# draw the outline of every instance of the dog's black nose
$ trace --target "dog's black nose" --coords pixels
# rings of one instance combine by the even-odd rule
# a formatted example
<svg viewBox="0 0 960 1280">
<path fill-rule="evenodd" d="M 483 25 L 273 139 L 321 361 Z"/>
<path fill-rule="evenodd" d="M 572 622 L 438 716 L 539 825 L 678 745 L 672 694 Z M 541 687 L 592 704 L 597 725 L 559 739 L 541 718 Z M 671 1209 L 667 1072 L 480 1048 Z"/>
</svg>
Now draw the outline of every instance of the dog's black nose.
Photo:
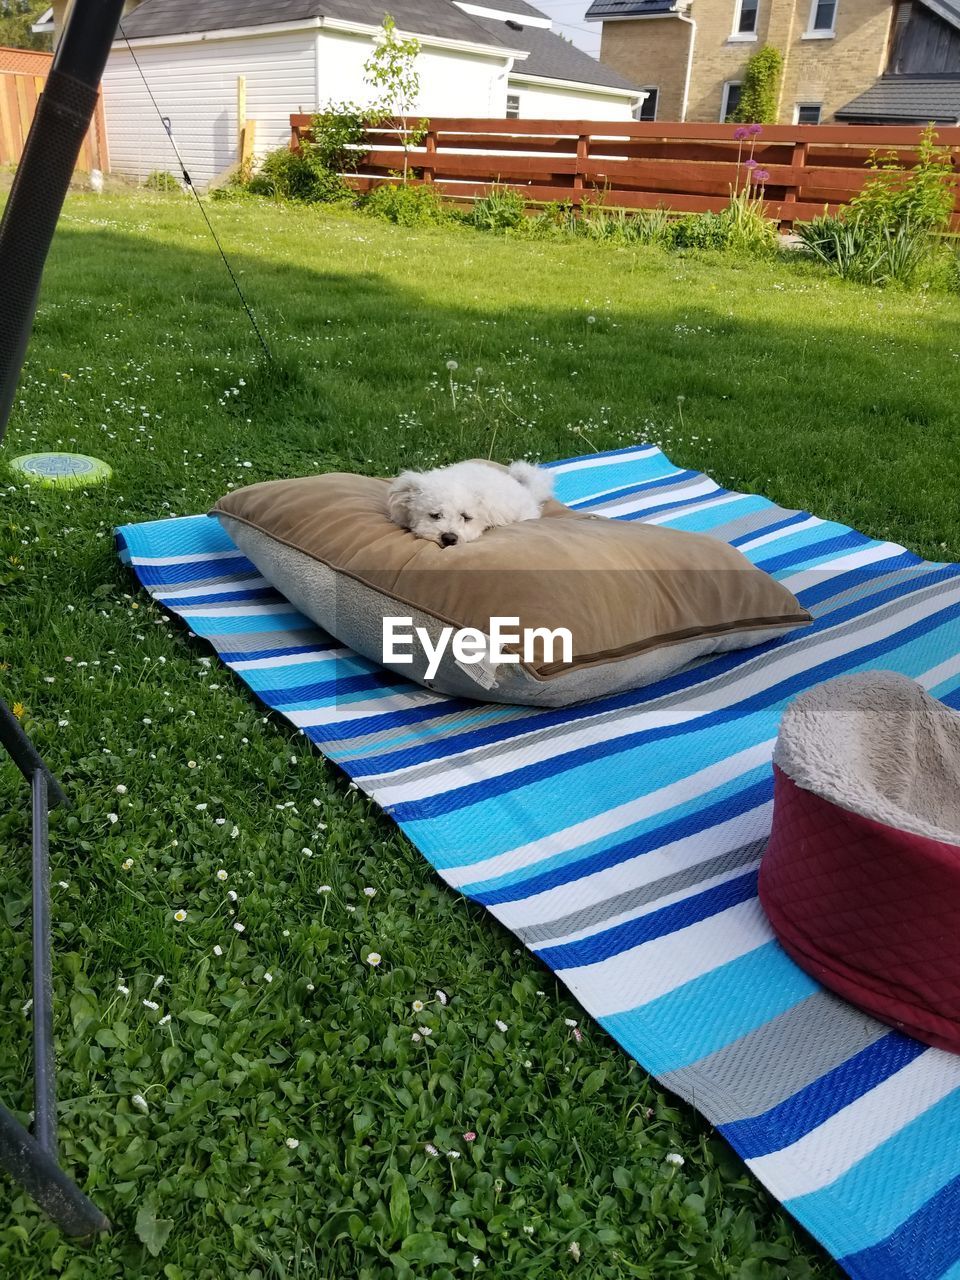
<svg viewBox="0 0 960 1280">
<path fill-rule="evenodd" d="M 458 540 L 457 535 L 451 532 L 444 532 L 441 536 L 440 541 L 442 547 L 449 547 L 455 545 Z"/>
</svg>

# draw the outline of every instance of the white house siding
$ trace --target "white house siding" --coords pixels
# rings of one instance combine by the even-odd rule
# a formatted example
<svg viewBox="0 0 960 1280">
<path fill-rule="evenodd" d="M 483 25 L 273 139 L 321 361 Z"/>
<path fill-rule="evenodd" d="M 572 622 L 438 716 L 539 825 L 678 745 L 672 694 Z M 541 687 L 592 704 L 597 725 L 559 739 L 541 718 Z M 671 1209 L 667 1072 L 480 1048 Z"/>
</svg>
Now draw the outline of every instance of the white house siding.
<svg viewBox="0 0 960 1280">
<path fill-rule="evenodd" d="M 520 119 L 573 119 L 627 121 L 632 119 L 632 100 L 623 96 L 604 95 L 602 91 L 591 93 L 568 88 L 526 83 L 511 77 L 508 92 L 519 97 Z"/>
<path fill-rule="evenodd" d="M 256 143 L 258 155 L 289 142 L 289 113 L 316 109 L 316 31 L 304 31 L 161 45 L 135 44 L 137 57 L 163 115 L 168 117 L 187 169 L 200 187 L 237 159 L 237 77 L 246 76 L 247 116 L 257 124 Z M 105 119 L 112 171 L 140 181 L 156 170 L 177 172 L 176 157 L 127 49 L 113 48 L 102 80 Z"/>
<path fill-rule="evenodd" d="M 457 116 L 504 117 L 506 109 L 508 55 L 491 50 L 489 55 L 459 50 L 450 50 L 422 44 L 416 63 L 421 89 L 415 112 L 427 116 Z M 364 65 L 374 49 L 369 36 L 326 30 L 319 35 L 319 70 L 318 87 L 320 106 L 332 101 L 369 101 L 374 92 L 364 83 Z"/>
</svg>

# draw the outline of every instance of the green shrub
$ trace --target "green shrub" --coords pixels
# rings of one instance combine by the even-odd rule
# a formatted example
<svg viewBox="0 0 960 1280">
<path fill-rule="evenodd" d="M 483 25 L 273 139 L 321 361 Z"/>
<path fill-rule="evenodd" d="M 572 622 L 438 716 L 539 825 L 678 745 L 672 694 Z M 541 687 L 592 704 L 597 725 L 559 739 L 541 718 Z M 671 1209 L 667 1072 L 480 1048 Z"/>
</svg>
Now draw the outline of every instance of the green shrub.
<svg viewBox="0 0 960 1280">
<path fill-rule="evenodd" d="M 470 213 L 469 220 L 477 229 L 491 231 L 505 231 L 517 229 L 523 224 L 525 217 L 525 204 L 519 193 L 508 188 L 494 187 L 487 195 L 476 200 Z"/>
<path fill-rule="evenodd" d="M 381 123 L 382 114 L 375 108 L 365 108 L 349 102 L 331 103 L 311 118 L 309 147 L 312 159 L 328 171 L 339 174 L 355 172 L 365 155 L 364 145 L 366 128 Z"/>
<path fill-rule="evenodd" d="M 748 59 L 744 73 L 740 102 L 733 120 L 744 123 L 775 123 L 778 115 L 780 84 L 783 66 L 783 58 L 779 50 L 772 46 L 763 46 Z"/>
<path fill-rule="evenodd" d="M 671 248 L 686 249 L 713 249 L 722 250 L 728 246 L 730 235 L 730 221 L 718 213 L 706 212 L 681 215 L 669 223 L 667 242 Z"/>
<path fill-rule="evenodd" d="M 893 232 L 908 225 L 917 232 L 941 232 L 949 221 L 956 194 L 956 182 L 949 151 L 936 145 L 936 130 L 931 126 L 924 131 L 919 148 L 917 164 L 908 171 L 894 152 L 883 156 L 876 152 L 871 155 L 869 163 L 874 175 L 850 204 L 851 217 L 862 225 L 867 233 L 879 236 L 886 230 Z"/>
<path fill-rule="evenodd" d="M 933 275 L 930 233 L 924 228 L 916 228 L 908 221 L 894 227 L 884 226 L 878 233 L 862 219 L 837 217 L 826 215 L 797 226 L 796 232 L 812 255 L 839 277 L 874 286 L 897 284 L 907 287 L 916 283 L 921 274 Z"/>
<path fill-rule="evenodd" d="M 580 234 L 579 219 L 572 203 L 567 201 L 554 201 L 546 203 L 537 215 L 527 220 L 523 229 L 534 238 L 539 239 L 563 238 Z"/>
<path fill-rule="evenodd" d="M 754 255 L 763 255 L 777 249 L 778 237 L 776 226 L 765 213 L 763 186 L 749 183 L 732 194 L 728 205 L 719 216 L 726 222 L 728 232 L 727 247 L 738 252 Z"/>
<path fill-rule="evenodd" d="M 364 210 L 372 215 L 384 218 L 400 226 L 417 226 L 440 225 L 451 221 L 451 216 L 438 190 L 431 185 L 415 183 L 385 183 L 372 189 L 363 204 Z"/>
<path fill-rule="evenodd" d="M 343 178 L 325 166 L 319 153 L 309 144 L 302 144 L 297 152 L 282 147 L 267 154 L 256 173 L 247 184 L 250 192 L 279 199 L 311 203 L 335 203 L 353 199 L 353 193 Z"/>
<path fill-rule="evenodd" d="M 663 207 L 639 211 L 630 218 L 628 225 L 629 238 L 637 244 L 652 244 L 664 246 L 670 244 L 672 236 L 670 216 Z"/>
<path fill-rule="evenodd" d="M 145 188 L 160 192 L 178 192 L 182 191 L 181 182 L 172 174 L 165 171 L 153 171 L 148 175 L 143 184 Z"/>
</svg>

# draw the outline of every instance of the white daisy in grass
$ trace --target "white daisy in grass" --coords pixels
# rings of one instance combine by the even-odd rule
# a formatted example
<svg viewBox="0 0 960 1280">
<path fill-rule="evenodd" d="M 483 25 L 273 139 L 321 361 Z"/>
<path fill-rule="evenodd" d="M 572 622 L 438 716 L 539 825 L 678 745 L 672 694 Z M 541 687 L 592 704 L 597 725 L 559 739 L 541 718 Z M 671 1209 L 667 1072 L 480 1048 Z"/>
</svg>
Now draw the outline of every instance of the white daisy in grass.
<svg viewBox="0 0 960 1280">
<path fill-rule="evenodd" d="M 306 985 L 306 991 L 311 992 L 315 991 L 315 984 L 308 982 Z"/>
<path fill-rule="evenodd" d="M 207 802 L 201 802 L 196 805 L 196 810 L 201 812 L 205 811 L 208 807 Z"/>
<path fill-rule="evenodd" d="M 566 1026 L 573 1028 L 578 1025 L 576 1020 L 570 1018 L 566 1018 L 565 1021 Z"/>
<path fill-rule="evenodd" d="M 232 890 L 228 890 L 227 895 L 231 902 L 235 902 L 239 899 L 236 891 Z"/>
<path fill-rule="evenodd" d="M 422 1036 L 429 1037 L 432 1033 L 432 1029 L 425 1025 L 421 1025 L 418 1029 Z"/>
<path fill-rule="evenodd" d="M 332 892 L 332 887 L 328 884 L 324 884 L 319 886 L 317 892 L 322 894 L 326 894 Z"/>
<path fill-rule="evenodd" d="M 128 790 L 126 786 L 122 784 L 118 784 L 115 789 L 117 794 L 122 796 L 126 794 Z"/>
<path fill-rule="evenodd" d="M 234 930 L 239 933 L 243 933 L 245 930 L 245 926 L 239 922 L 234 922 L 233 927 Z"/>
<path fill-rule="evenodd" d="M 169 1013 L 160 1018 L 158 1025 L 162 1025 L 161 1026 L 169 1024 L 173 1016 Z"/>
<path fill-rule="evenodd" d="M 369 898 L 373 898 L 376 894 L 377 890 L 374 887 L 366 886 L 363 891 L 364 895 Z"/>
<path fill-rule="evenodd" d="M 228 874 L 226 870 L 221 868 L 217 870 L 216 875 L 216 879 L 219 881 L 226 881 L 228 878 Z"/>
<path fill-rule="evenodd" d="M 119 818 L 117 813 L 111 812 L 107 814 L 107 818 L 108 822 L 112 825 L 118 822 Z"/>
<path fill-rule="evenodd" d="M 300 1143 L 298 1139 L 291 1137 L 285 1138 L 285 1144 L 290 1150 L 295 1150 L 299 1147 Z"/>
<path fill-rule="evenodd" d="M 155 980 L 153 984 L 153 989 L 156 990 L 164 983 L 165 979 L 165 975 L 158 975 Z"/>
<path fill-rule="evenodd" d="M 194 760 L 189 760 L 187 763 L 187 767 L 191 769 L 197 768 L 197 762 Z"/>
<path fill-rule="evenodd" d="M 65 889 L 69 889 L 69 882 L 61 879 L 58 883 L 61 888 Z"/>
<path fill-rule="evenodd" d="M 140 1094 L 138 1093 L 131 1096 L 131 1104 L 140 1111 L 146 1114 L 149 1110 L 148 1104 L 145 1098 Z"/>
<path fill-rule="evenodd" d="M 231 838 L 235 839 L 239 836 L 240 832 L 238 825 L 234 825 L 232 829 L 230 834 Z"/>
<path fill-rule="evenodd" d="M 218 943 L 212 948 L 214 956 L 220 957 L 223 955 L 223 951 L 222 947 Z"/>
<path fill-rule="evenodd" d="M 308 847 L 303 847 L 301 850 L 301 855 L 305 857 L 312 858 L 314 854 L 313 850 Z"/>
<path fill-rule="evenodd" d="M 117 989 L 118 993 L 126 996 L 130 994 L 130 989 L 125 985 L 121 982 L 122 983 L 118 983 Z"/>
<path fill-rule="evenodd" d="M 441 990 L 437 990 L 435 993 L 436 997 L 440 1004 L 444 1006 L 447 1004 L 448 1000 L 446 993 Z"/>
<path fill-rule="evenodd" d="M 412 1008 L 415 1013 L 419 1013 L 423 1011 L 425 1007 L 424 1002 L 418 999 L 412 1002 Z"/>
<path fill-rule="evenodd" d="M 269 984 L 273 982 L 273 975 L 269 972 L 265 972 L 263 976 L 265 982 Z"/>
<path fill-rule="evenodd" d="M 179 923 L 185 922 L 187 918 L 187 912 L 181 908 L 174 913 L 174 920 Z"/>
<path fill-rule="evenodd" d="M 665 1157 L 665 1162 L 670 1165 L 679 1168 L 685 1164 L 685 1160 L 683 1156 L 676 1152 L 670 1152 Z"/>
<path fill-rule="evenodd" d="M 366 957 L 367 963 L 373 967 L 380 965 L 382 958 L 381 954 L 375 951 L 371 951 Z"/>
<path fill-rule="evenodd" d="M 142 1001 L 143 1006 L 155 1012 L 159 1007 L 158 1003 L 149 999 L 144 998 Z"/>
<path fill-rule="evenodd" d="M 132 857 L 127 857 L 121 865 L 123 870 L 128 871 L 134 866 L 134 861 Z"/>
<path fill-rule="evenodd" d="M 568 1251 L 575 1262 L 579 1262 L 581 1257 L 581 1251 L 579 1243 L 576 1241 L 572 1241 L 568 1247 Z"/>
<path fill-rule="evenodd" d="M 424 1149 L 428 1155 L 435 1157 L 439 1156 L 439 1151 L 435 1145 L 431 1143 L 425 1143 Z"/>
<path fill-rule="evenodd" d="M 422 1038 L 418 1032 L 414 1032 L 411 1036 L 411 1041 L 414 1043 L 420 1043 Z"/>
<path fill-rule="evenodd" d="M 507 1024 L 503 1021 L 499 1019 L 495 1020 L 495 1025 L 500 1032 L 506 1033 L 509 1029 Z"/>
</svg>

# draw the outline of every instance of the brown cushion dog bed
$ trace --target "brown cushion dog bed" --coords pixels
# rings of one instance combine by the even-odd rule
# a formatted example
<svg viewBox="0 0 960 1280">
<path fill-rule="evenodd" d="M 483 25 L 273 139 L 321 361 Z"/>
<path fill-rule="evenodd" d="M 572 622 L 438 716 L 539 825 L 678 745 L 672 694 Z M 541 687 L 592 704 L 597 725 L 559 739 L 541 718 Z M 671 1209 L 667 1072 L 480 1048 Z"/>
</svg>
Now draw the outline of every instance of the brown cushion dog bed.
<svg viewBox="0 0 960 1280">
<path fill-rule="evenodd" d="M 221 498 L 212 512 L 265 578 L 306 615 L 357 652 L 439 692 L 494 701 L 557 706 L 644 685 L 672 673 L 702 655 L 759 644 L 807 624 L 811 618 L 787 590 L 727 544 L 710 537 L 586 515 L 550 500 L 539 519 L 491 529 L 476 541 L 444 549 L 401 528 L 387 517 L 388 480 L 349 474 L 330 474 L 253 485 Z M 438 669 L 429 676 L 427 654 L 414 642 L 409 664 L 384 658 L 384 618 L 406 616 L 436 641 L 443 628 L 473 628 L 488 637 L 493 617 L 518 619 L 518 629 L 568 629 L 573 641 L 568 661 L 538 642 L 520 661 L 458 662 L 449 643 Z"/>
<path fill-rule="evenodd" d="M 759 896 L 782 945 L 801 967 L 828 987 L 877 1017 L 929 1044 L 960 1052 L 960 717 L 908 678 L 889 671 L 836 678 L 803 694 L 785 711 L 774 756 L 775 790 L 773 829 L 760 869 Z"/>
</svg>

